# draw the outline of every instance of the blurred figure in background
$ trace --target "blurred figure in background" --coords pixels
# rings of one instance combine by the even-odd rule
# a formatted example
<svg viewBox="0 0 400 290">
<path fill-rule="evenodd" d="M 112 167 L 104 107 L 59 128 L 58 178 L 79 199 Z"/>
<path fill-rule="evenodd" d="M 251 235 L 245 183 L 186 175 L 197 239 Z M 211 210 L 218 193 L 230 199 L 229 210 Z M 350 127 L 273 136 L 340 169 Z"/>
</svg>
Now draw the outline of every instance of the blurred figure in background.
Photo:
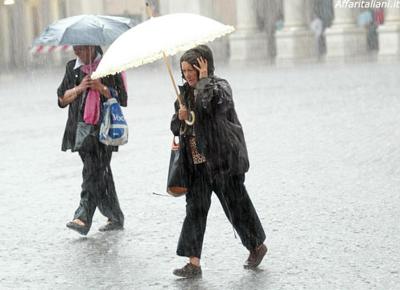
<svg viewBox="0 0 400 290">
<path fill-rule="evenodd" d="M 322 20 L 317 16 L 315 14 L 314 17 L 310 24 L 310 28 L 311 30 L 314 34 L 314 44 L 318 59 L 320 59 L 322 55 L 326 53 L 326 47 L 324 35 L 324 28 Z"/>
<path fill-rule="evenodd" d="M 310 24 L 310 28 L 313 32 L 315 37 L 315 45 L 318 59 L 325 55 L 327 51 L 326 39 L 325 32 L 327 28 L 331 26 L 334 18 L 333 5 L 332 0 L 314 0 L 312 3 L 312 15 Z"/>
</svg>

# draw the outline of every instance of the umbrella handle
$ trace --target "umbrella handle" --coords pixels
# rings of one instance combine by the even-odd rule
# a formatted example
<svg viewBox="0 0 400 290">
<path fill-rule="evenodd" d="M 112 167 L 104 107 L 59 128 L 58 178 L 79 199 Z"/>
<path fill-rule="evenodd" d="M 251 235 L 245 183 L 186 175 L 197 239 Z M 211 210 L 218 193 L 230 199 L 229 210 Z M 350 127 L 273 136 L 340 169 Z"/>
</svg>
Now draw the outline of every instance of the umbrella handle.
<svg viewBox="0 0 400 290">
<path fill-rule="evenodd" d="M 190 111 L 189 119 L 184 121 L 186 122 L 185 123 L 190 126 L 192 126 L 195 122 L 195 113 L 192 111 Z"/>
</svg>

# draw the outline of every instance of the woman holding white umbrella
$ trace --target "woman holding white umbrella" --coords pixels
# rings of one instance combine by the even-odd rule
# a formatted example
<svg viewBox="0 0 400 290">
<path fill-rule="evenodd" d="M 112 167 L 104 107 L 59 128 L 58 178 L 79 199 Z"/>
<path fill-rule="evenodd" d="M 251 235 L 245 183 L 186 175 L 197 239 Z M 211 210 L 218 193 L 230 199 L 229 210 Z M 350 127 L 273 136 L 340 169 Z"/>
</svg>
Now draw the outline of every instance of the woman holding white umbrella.
<svg viewBox="0 0 400 290">
<path fill-rule="evenodd" d="M 185 157 L 185 166 L 190 175 L 189 191 L 186 195 L 186 214 L 178 244 L 177 255 L 189 257 L 189 263 L 181 268 L 174 270 L 175 275 L 188 278 L 200 276 L 201 272 L 200 261 L 208 211 L 211 203 L 211 193 L 215 192 L 220 201 L 227 216 L 241 239 L 243 245 L 249 250 L 250 254 L 244 265 L 247 268 L 255 268 L 260 264 L 268 248 L 264 245 L 265 233 L 244 185 L 245 175 L 249 167 L 247 150 L 242 129 L 235 110 L 230 85 L 226 80 L 214 76 L 214 68 L 212 52 L 206 45 L 200 45 L 185 52 L 180 59 L 182 75 L 186 83 L 180 88 L 183 99 L 183 105 L 179 106 L 178 102 L 175 103 L 175 113 L 172 118 L 171 125 L 171 130 L 175 136 L 179 136 L 182 153 Z M 192 110 L 195 117 L 194 125 L 188 125 L 189 118 Z"/>
</svg>

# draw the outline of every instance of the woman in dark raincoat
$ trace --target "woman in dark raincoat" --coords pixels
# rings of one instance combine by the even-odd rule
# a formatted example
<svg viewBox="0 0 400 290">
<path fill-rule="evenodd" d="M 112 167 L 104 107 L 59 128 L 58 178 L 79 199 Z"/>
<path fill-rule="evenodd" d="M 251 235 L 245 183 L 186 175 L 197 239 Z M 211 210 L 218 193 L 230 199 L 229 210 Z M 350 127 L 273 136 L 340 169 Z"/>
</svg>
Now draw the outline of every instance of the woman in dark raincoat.
<svg viewBox="0 0 400 290">
<path fill-rule="evenodd" d="M 115 188 L 110 165 L 112 151 L 117 151 L 118 147 L 111 146 L 107 146 L 99 142 L 97 136 L 90 136 L 89 142 L 85 141 L 85 145 L 78 150 L 80 156 L 83 163 L 83 169 L 82 173 L 83 179 L 80 204 L 75 212 L 73 221 L 67 223 L 67 227 L 80 233 L 86 235 L 90 229 L 92 222 L 92 218 L 97 206 L 101 213 L 108 218 L 107 223 L 98 230 L 103 231 L 123 229 L 124 220 L 124 216 L 120 208 Z M 78 122 L 82 119 L 87 93 L 91 89 L 99 92 L 100 96 L 100 105 L 111 96 L 110 88 L 114 89 L 117 94 L 119 103 L 123 106 L 127 106 L 127 93 L 121 75 L 117 74 L 113 76 L 109 76 L 100 80 L 91 80 L 89 73 L 95 70 L 94 64 L 99 62 L 102 56 L 102 49 L 98 46 L 74 46 L 74 51 L 77 58 L 68 62 L 66 66 L 66 71 L 63 79 L 57 91 L 59 108 L 64 108 L 68 106 L 68 117 L 62 143 L 62 151 L 70 150 L 74 153 L 76 131 Z M 95 125 L 95 132 L 98 132 L 99 124 Z"/>
<path fill-rule="evenodd" d="M 214 68 L 212 52 L 207 46 L 201 45 L 187 51 L 182 55 L 180 62 L 182 75 L 186 82 L 180 88 L 185 104 L 180 108 L 176 101 L 175 106 L 175 113 L 172 118 L 171 125 L 171 130 L 175 136 L 180 136 L 181 150 L 185 157 L 185 164 L 190 176 L 189 185 L 189 191 L 186 195 L 186 214 L 178 244 L 177 255 L 189 257 L 189 263 L 182 268 L 174 270 L 175 275 L 185 277 L 195 277 L 201 275 L 200 261 L 208 211 L 210 206 L 212 191 L 216 193 L 228 218 L 241 239 L 244 246 L 249 250 L 250 254 L 244 265 L 247 268 L 255 268 L 260 264 L 268 249 L 264 246 L 265 234 L 259 219 L 244 185 L 245 175 L 249 168 L 247 150 L 242 129 L 235 110 L 230 85 L 226 80 L 214 76 Z M 195 123 L 191 126 L 187 125 L 184 121 L 190 119 L 190 111 L 195 112 Z"/>
</svg>

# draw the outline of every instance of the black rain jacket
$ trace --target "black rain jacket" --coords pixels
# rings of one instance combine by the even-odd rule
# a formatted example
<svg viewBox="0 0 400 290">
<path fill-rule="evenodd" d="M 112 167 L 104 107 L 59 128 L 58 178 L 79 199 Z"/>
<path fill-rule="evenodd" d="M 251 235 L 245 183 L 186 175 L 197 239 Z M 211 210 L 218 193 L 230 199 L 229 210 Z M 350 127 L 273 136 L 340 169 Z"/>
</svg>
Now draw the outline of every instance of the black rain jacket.
<svg viewBox="0 0 400 290">
<path fill-rule="evenodd" d="M 172 118 L 171 123 L 171 130 L 175 136 L 180 136 L 180 142 L 182 152 L 186 157 L 184 161 L 190 174 L 193 170 L 192 161 L 190 149 L 188 143 L 188 137 L 193 136 L 193 130 L 196 137 L 196 144 L 199 152 L 207 158 L 206 164 L 208 175 L 212 179 L 228 175 L 228 176 L 244 174 L 249 168 L 249 162 L 247 149 L 241 124 L 236 113 L 232 96 L 232 91 L 229 83 L 225 80 L 212 75 L 211 77 L 200 79 L 193 90 L 186 82 L 180 89 L 186 107 L 190 110 L 194 111 L 196 120 L 193 126 L 189 126 L 178 119 L 178 115 L 179 105 L 177 100 L 175 103 L 175 113 Z"/>
<path fill-rule="evenodd" d="M 72 102 L 68 106 L 68 116 L 64 133 L 62 143 L 62 151 L 66 151 L 69 149 L 74 152 L 75 139 L 77 124 L 82 117 L 84 105 L 80 106 L 83 93 Z M 66 91 L 80 84 L 80 83 L 86 74 L 82 72 L 80 68 L 74 69 L 76 58 L 67 63 L 64 77 L 57 90 L 58 97 L 62 97 Z M 116 74 L 101 79 L 101 82 L 106 86 L 114 88 L 117 92 L 120 105 L 126 107 L 127 105 L 127 93 L 120 74 Z M 101 104 L 107 100 L 104 96 L 101 96 Z M 111 146 L 113 151 L 117 151 L 117 146 Z M 61 109 L 62 107 L 59 101 L 58 105 Z"/>
</svg>

